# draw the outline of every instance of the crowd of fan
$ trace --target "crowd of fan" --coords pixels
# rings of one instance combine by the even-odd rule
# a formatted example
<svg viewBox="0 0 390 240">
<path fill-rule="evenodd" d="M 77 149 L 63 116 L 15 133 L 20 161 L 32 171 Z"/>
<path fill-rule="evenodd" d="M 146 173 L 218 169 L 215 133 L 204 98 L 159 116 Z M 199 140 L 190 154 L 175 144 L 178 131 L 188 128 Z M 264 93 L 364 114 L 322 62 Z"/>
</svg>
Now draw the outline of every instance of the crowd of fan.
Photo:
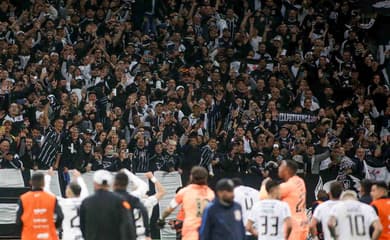
<svg viewBox="0 0 390 240">
<path fill-rule="evenodd" d="M 376 28 L 366 29 L 359 26 L 359 10 L 349 1 L 241 0 L 192 1 L 184 0 L 148 0 L 144 1 L 112 0 L 47 0 L 22 1 L 0 0 L 0 7 L 0 140 L 0 168 L 21 168 L 27 177 L 30 169 L 46 169 L 52 166 L 59 171 L 63 183 L 69 182 L 68 169 L 77 169 L 82 172 L 100 169 L 115 171 L 125 168 L 135 172 L 159 171 L 180 171 L 185 182 L 192 167 L 196 165 L 205 166 L 213 177 L 253 175 L 260 179 L 269 176 L 274 177 L 281 159 L 294 159 L 300 166 L 299 174 L 308 179 L 319 175 L 327 179 L 337 178 L 344 182 L 346 176 L 352 175 L 361 179 L 365 177 L 364 162 L 377 167 L 389 166 L 390 147 L 390 100 L 388 83 L 384 69 L 389 63 L 389 51 L 377 59 L 377 43 L 369 36 Z M 284 122 L 279 119 L 280 113 L 315 116 L 315 122 Z"/>
</svg>

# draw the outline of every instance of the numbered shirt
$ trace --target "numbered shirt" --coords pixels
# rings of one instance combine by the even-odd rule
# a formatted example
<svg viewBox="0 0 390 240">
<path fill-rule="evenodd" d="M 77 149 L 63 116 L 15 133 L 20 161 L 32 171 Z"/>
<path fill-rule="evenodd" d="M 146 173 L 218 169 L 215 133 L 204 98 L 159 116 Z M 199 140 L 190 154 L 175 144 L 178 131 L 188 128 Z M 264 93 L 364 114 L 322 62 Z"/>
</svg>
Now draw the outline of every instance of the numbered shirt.
<svg viewBox="0 0 390 240">
<path fill-rule="evenodd" d="M 64 219 L 62 225 L 63 232 L 62 237 L 63 240 L 82 240 L 82 234 L 80 229 L 80 225 L 79 210 L 82 200 L 81 198 L 69 198 L 65 199 L 63 198 L 59 198 L 58 200 L 59 204 L 61 207 L 64 214 Z"/>
<path fill-rule="evenodd" d="M 262 200 L 255 203 L 252 209 L 249 214 L 248 219 L 254 223 L 254 227 L 257 229 L 258 235 L 259 240 L 280 240 L 284 239 L 283 224 L 286 219 L 291 216 L 290 210 L 288 204 L 284 202 L 277 200 Z"/>
<path fill-rule="evenodd" d="M 332 239 L 330 234 L 328 226 L 328 222 L 330 217 L 331 211 L 334 205 L 336 205 L 338 202 L 339 201 L 329 200 L 327 201 L 326 201 L 317 206 L 313 214 L 313 218 L 314 218 L 319 222 L 321 223 L 322 229 L 324 236 L 324 238 L 325 240 Z"/>
<path fill-rule="evenodd" d="M 344 201 L 341 201 L 334 205 L 331 211 L 330 215 L 335 217 L 337 221 L 336 230 L 336 234 L 339 239 L 347 240 L 351 239 L 356 240 L 366 240 L 370 239 L 370 227 L 374 221 L 378 220 L 378 216 L 376 214 L 374 209 L 370 206 L 360 202 L 353 200 L 348 200 Z"/>
<path fill-rule="evenodd" d="M 259 201 L 259 191 L 250 187 L 244 186 L 239 186 L 234 189 L 234 201 L 241 205 L 242 210 L 243 220 L 244 225 L 246 225 L 250 211 L 256 202 Z"/>
<path fill-rule="evenodd" d="M 184 236 L 188 233 L 197 233 L 199 228 L 201 224 L 201 220 L 204 208 L 206 207 L 206 205 L 214 199 L 214 192 L 206 185 L 201 185 L 191 184 L 186 187 L 180 190 L 176 195 L 173 203 L 171 203 L 171 207 L 175 207 L 179 205 L 182 205 L 184 212 L 185 218 L 183 222 L 182 232 Z"/>
<path fill-rule="evenodd" d="M 299 223 L 300 226 L 304 226 L 304 223 L 307 223 L 306 208 L 306 190 L 305 183 L 303 179 L 297 176 L 293 176 L 287 181 L 281 184 L 280 185 L 281 200 L 287 203 L 289 206 L 293 220 Z"/>
</svg>

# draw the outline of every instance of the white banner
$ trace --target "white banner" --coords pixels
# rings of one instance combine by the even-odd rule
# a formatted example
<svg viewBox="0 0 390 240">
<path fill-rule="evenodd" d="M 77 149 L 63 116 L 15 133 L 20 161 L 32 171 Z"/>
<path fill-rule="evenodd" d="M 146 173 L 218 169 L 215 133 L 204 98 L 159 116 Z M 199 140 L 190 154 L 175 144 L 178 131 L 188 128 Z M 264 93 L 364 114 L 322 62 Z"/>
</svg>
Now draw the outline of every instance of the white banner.
<svg viewBox="0 0 390 240">
<path fill-rule="evenodd" d="M 18 169 L 0 169 L 0 187 L 10 187 L 8 188 L 14 187 L 12 188 L 24 187 L 24 182 L 22 174 L 20 170 Z"/>
<path fill-rule="evenodd" d="M 93 179 L 94 171 L 90 171 L 83 174 L 82 173 L 82 177 L 84 181 L 86 184 L 88 191 L 90 195 L 94 193 L 94 188 Z M 148 183 L 148 179 L 146 178 L 144 173 L 135 173 L 136 176 Z M 133 186 L 131 180 L 130 182 L 127 189 L 128 192 L 132 192 L 134 190 L 135 186 Z M 116 172 L 112 172 L 113 177 L 115 177 Z M 147 184 L 148 186 L 150 185 L 148 184 Z"/>
<path fill-rule="evenodd" d="M 50 189 L 50 192 L 57 196 L 62 196 L 61 191 L 59 179 L 58 173 L 57 171 L 53 171 L 53 175 L 54 174 L 51 178 L 49 189 Z M 47 173 L 48 175 L 48 170 L 30 170 L 31 176 L 35 173 L 40 172 L 46 175 Z"/>
<path fill-rule="evenodd" d="M 367 179 L 375 181 L 385 181 L 387 184 L 390 180 L 390 174 L 388 170 L 385 166 L 383 167 L 373 167 L 369 165 L 364 161 L 365 168 L 366 172 L 366 179 Z"/>
<path fill-rule="evenodd" d="M 153 173 L 155 176 L 165 188 L 166 192 L 165 196 L 160 200 L 159 207 L 160 217 L 164 210 L 168 207 L 171 200 L 175 197 L 177 189 L 182 186 L 181 177 L 178 172 L 173 172 L 169 173 L 161 171 L 157 171 Z M 160 240 L 176 240 L 176 233 L 167 223 L 164 228 L 160 230 Z M 167 218 L 167 221 L 175 219 L 180 206 Z"/>
<path fill-rule="evenodd" d="M 17 204 L 13 203 L 1 203 L 0 206 L 0 225 L 7 224 L 15 224 L 16 222 L 16 214 L 18 206 Z"/>
</svg>

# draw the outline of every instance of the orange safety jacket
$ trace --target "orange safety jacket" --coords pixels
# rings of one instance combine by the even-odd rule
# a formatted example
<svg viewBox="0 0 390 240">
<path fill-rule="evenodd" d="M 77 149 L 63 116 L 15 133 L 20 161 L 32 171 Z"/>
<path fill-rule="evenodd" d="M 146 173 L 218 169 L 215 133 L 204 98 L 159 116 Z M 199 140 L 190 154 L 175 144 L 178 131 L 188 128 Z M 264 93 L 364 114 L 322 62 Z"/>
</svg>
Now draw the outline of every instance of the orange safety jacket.
<svg viewBox="0 0 390 240">
<path fill-rule="evenodd" d="M 58 240 L 55 223 L 55 219 L 54 219 L 57 201 L 55 196 L 51 194 L 47 193 L 43 191 L 31 191 L 24 194 L 20 197 L 20 205 L 22 213 L 20 218 L 22 225 L 21 240 Z"/>
</svg>

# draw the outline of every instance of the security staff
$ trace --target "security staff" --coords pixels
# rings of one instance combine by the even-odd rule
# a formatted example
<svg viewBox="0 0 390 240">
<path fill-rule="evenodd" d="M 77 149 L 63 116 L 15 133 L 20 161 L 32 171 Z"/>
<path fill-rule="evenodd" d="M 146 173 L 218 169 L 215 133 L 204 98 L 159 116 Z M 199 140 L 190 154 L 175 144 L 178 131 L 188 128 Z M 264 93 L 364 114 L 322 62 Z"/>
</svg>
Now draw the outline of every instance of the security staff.
<svg viewBox="0 0 390 240">
<path fill-rule="evenodd" d="M 33 240 L 46 239 L 57 240 L 59 239 L 57 235 L 56 228 L 60 228 L 63 220 L 63 214 L 55 196 L 49 193 L 43 191 L 44 185 L 44 174 L 40 173 L 36 173 L 31 177 L 32 190 L 24 194 L 20 197 L 19 207 L 17 212 L 16 221 L 17 225 L 21 228 L 21 240 Z"/>
<path fill-rule="evenodd" d="M 137 227 L 134 221 L 134 223 L 133 223 L 135 228 L 137 229 L 137 239 L 151 239 L 150 236 L 149 218 L 147 209 L 146 208 L 140 201 L 137 197 L 133 196 L 127 192 L 127 188 L 129 181 L 129 179 L 125 172 L 120 172 L 116 174 L 114 182 L 114 191 L 123 197 L 123 199 L 127 201 L 131 206 L 134 209 L 138 209 L 140 212 L 142 217 L 144 229 L 140 229 L 140 231 L 138 231 Z M 132 214 L 134 220 L 134 215 Z"/>
<path fill-rule="evenodd" d="M 118 195 L 109 191 L 112 181 L 112 177 L 111 173 L 105 170 L 99 170 L 95 172 L 93 179 L 94 183 L 95 194 L 85 199 L 82 203 L 80 209 L 80 227 L 84 240 L 136 240 L 136 235 L 132 217 L 130 204 Z"/>
<path fill-rule="evenodd" d="M 232 180 L 224 178 L 217 182 L 216 189 L 217 197 L 212 203 L 208 205 L 204 211 L 202 219 L 202 224 L 199 232 L 200 236 L 200 240 L 245 240 L 245 230 L 242 218 L 242 212 L 241 207 L 238 203 L 234 202 L 234 184 Z"/>
</svg>

